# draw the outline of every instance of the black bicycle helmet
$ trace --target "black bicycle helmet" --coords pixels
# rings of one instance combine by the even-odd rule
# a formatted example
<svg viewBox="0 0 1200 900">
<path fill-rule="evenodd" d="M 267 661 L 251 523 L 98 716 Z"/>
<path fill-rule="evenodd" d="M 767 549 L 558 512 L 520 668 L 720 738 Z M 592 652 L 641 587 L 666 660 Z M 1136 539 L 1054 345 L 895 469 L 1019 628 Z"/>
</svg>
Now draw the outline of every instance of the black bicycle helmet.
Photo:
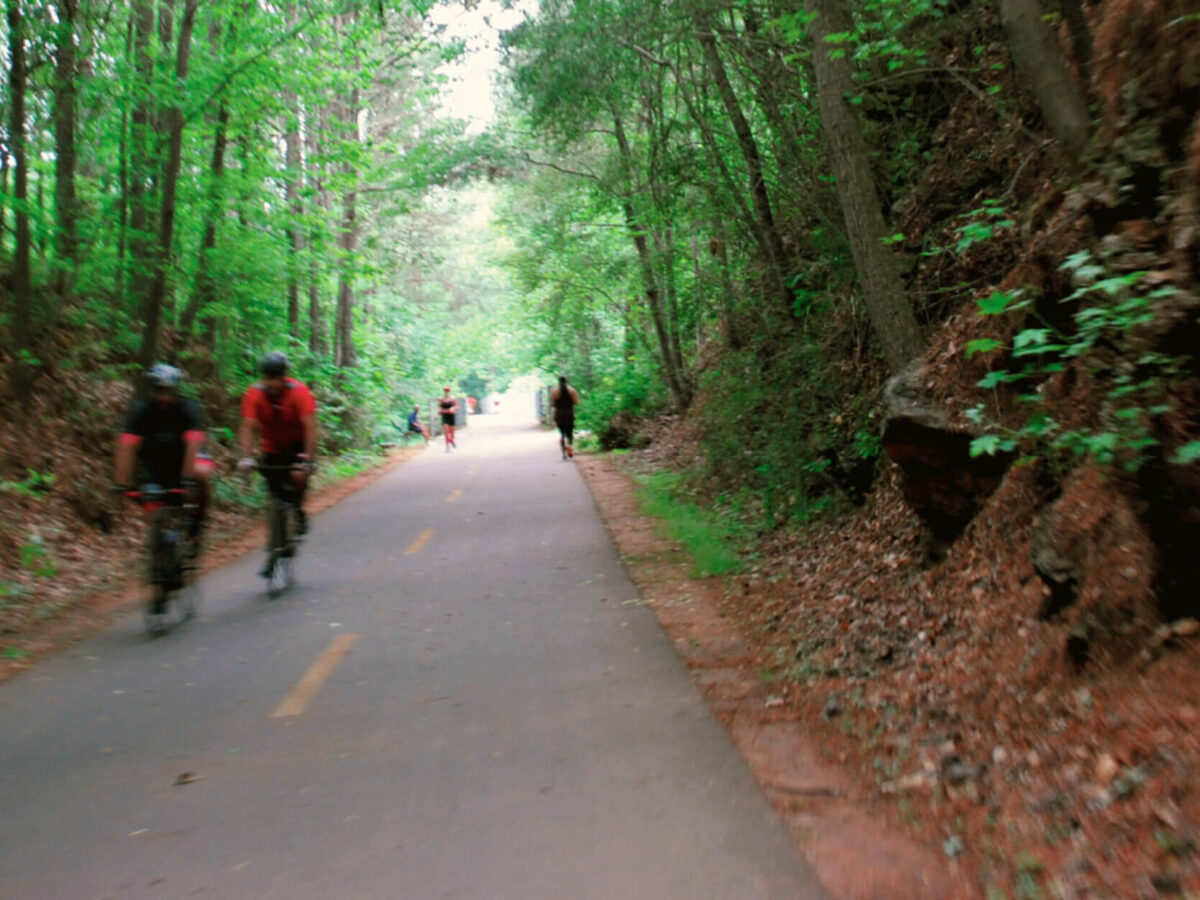
<svg viewBox="0 0 1200 900">
<path fill-rule="evenodd" d="M 170 365 L 159 363 L 149 369 L 146 376 L 148 383 L 155 389 L 177 390 L 183 379 L 183 373 L 177 368 Z"/>
<path fill-rule="evenodd" d="M 259 365 L 260 373 L 266 377 L 278 377 L 286 375 L 289 367 L 289 361 L 285 353 L 281 351 L 273 351 L 266 354 L 260 361 Z"/>
</svg>

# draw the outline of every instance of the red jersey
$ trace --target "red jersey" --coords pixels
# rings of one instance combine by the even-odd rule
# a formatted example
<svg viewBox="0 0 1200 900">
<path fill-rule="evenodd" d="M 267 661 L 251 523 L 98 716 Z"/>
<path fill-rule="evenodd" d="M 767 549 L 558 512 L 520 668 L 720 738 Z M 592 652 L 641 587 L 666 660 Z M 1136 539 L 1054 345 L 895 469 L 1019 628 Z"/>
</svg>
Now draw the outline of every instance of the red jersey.
<svg viewBox="0 0 1200 900">
<path fill-rule="evenodd" d="M 286 378 L 284 390 L 275 399 L 257 384 L 248 389 L 242 401 L 242 417 L 260 422 L 262 449 L 264 453 L 281 453 L 297 447 L 301 453 L 304 435 L 302 418 L 316 412 L 315 398 L 304 384 L 292 378 Z"/>
</svg>

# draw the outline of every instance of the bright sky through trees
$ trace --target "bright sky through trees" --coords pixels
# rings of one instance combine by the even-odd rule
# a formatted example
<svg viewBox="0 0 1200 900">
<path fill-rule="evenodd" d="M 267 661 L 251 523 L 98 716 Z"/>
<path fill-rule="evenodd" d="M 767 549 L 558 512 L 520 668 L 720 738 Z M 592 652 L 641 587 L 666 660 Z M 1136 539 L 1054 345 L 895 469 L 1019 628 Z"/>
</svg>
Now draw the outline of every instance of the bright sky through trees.
<svg viewBox="0 0 1200 900">
<path fill-rule="evenodd" d="M 458 3 L 444 3 L 434 8 L 429 16 L 433 23 L 444 28 L 443 37 L 449 40 L 462 40 L 467 50 L 462 57 L 439 70 L 451 80 L 443 89 L 442 105 L 448 115 L 469 121 L 469 132 L 479 133 L 494 119 L 493 78 L 499 64 L 499 36 L 501 31 L 515 26 L 523 19 L 526 9 L 531 15 L 536 9 L 536 3 L 523 0 L 510 9 L 497 0 L 483 0 L 469 9 Z"/>
</svg>

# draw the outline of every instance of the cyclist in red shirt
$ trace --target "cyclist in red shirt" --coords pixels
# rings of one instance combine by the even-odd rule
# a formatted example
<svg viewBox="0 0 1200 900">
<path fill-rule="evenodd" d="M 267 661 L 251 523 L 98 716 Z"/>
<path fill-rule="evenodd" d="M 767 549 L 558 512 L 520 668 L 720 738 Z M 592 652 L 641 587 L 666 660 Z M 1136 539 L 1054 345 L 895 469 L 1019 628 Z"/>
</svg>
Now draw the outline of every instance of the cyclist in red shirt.
<svg viewBox="0 0 1200 900">
<path fill-rule="evenodd" d="M 303 501 L 308 479 L 314 469 L 317 435 L 315 398 L 303 383 L 287 376 L 289 363 L 286 355 L 278 350 L 265 355 L 260 363 L 261 381 L 247 390 L 243 398 L 239 436 L 242 458 L 237 465 L 240 470 L 252 470 L 257 464 L 253 456 L 256 435 L 261 445 L 262 465 L 274 467 L 295 466 L 293 471 L 287 472 L 276 469 L 263 473 L 270 490 L 278 495 L 290 477 L 294 487 L 298 512 L 298 529 L 302 535 L 307 531 L 307 516 L 303 508 Z"/>
</svg>

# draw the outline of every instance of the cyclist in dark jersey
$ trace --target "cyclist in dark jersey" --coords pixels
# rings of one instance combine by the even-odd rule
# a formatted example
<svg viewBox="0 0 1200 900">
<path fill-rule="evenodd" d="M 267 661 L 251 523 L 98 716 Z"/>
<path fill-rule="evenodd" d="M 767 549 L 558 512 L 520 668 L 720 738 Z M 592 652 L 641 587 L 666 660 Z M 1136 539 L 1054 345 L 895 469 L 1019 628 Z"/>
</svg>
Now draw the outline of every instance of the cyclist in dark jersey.
<svg viewBox="0 0 1200 900">
<path fill-rule="evenodd" d="M 439 401 L 439 411 L 441 416 L 445 438 L 446 452 L 457 448 L 455 436 L 455 427 L 456 413 L 459 407 L 456 399 L 451 396 L 451 387 L 445 386 L 443 396 Z"/>
<path fill-rule="evenodd" d="M 158 363 L 145 375 L 152 391 L 148 399 L 136 402 L 130 408 L 123 431 L 118 439 L 114 460 L 115 484 L 131 490 L 136 473 L 144 481 L 169 489 L 179 488 L 186 483 L 196 505 L 196 513 L 192 522 L 193 546 L 198 548 L 206 513 L 207 483 L 213 469 L 213 462 L 200 452 L 206 437 L 201 412 L 195 402 L 178 394 L 184 374 L 173 366 Z"/>
<path fill-rule="evenodd" d="M 554 412 L 554 421 L 560 433 L 560 446 L 563 459 L 573 458 L 573 437 L 575 408 L 578 403 L 578 395 L 574 388 L 569 386 L 565 376 L 560 376 L 558 386 L 551 391 L 550 399 Z"/>
</svg>

